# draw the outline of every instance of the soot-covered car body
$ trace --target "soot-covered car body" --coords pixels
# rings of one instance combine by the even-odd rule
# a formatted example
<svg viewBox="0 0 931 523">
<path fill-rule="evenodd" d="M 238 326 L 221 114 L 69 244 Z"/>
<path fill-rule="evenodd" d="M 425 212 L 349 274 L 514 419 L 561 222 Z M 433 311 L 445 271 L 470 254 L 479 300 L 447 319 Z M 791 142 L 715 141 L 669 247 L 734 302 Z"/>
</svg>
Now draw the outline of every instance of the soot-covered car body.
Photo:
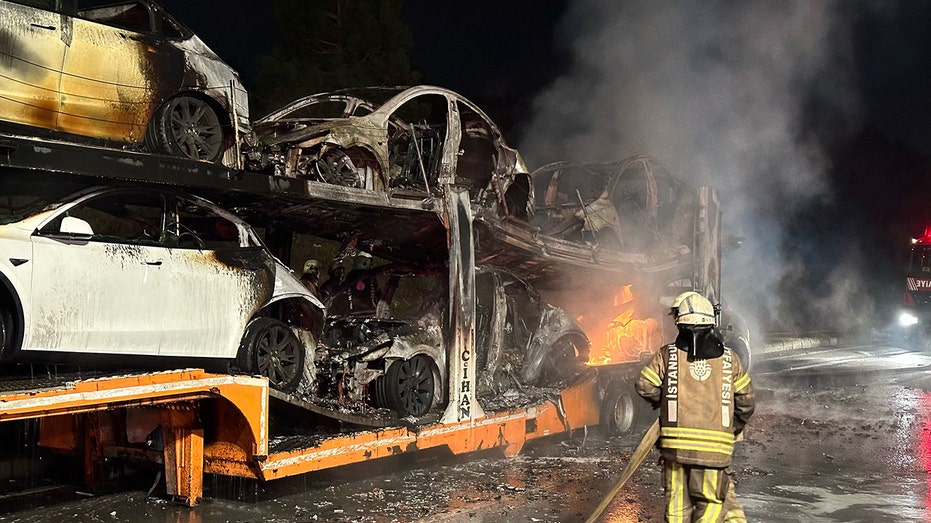
<svg viewBox="0 0 931 523">
<path fill-rule="evenodd" d="M 385 193 L 395 196 L 426 197 L 439 194 L 444 183 L 451 182 L 470 187 L 474 202 L 495 193 L 494 203 L 511 204 L 510 214 L 526 214 L 529 181 L 525 164 L 517 151 L 507 146 L 499 129 L 479 107 L 456 93 L 443 88 L 425 85 L 406 88 L 355 88 L 304 97 L 254 122 L 251 148 L 246 148 L 247 164 L 253 169 L 281 176 L 298 178 Z"/>
<path fill-rule="evenodd" d="M 532 172 L 531 197 L 534 209 L 529 217 L 476 212 L 476 228 L 481 248 L 476 262 L 503 265 L 533 281 L 546 280 L 551 283 L 568 279 L 595 282 L 609 276 L 616 283 L 629 283 L 647 278 L 665 282 L 691 273 L 696 260 L 714 252 L 720 213 L 714 191 L 707 187 L 696 187 L 673 175 L 651 156 L 636 156 L 615 162 L 579 163 L 559 162 L 546 165 Z"/>
<path fill-rule="evenodd" d="M 90 188 L 59 199 L 60 188 L 27 183 L 15 184 L 4 178 L 0 208 L 0 345 L 5 361 L 55 361 L 131 368 L 135 363 L 166 365 L 179 359 L 202 364 L 232 361 L 241 371 L 268 376 L 273 387 L 291 391 L 313 371 L 305 368 L 305 352 L 312 354 L 324 322 L 324 306 L 270 254 L 249 226 L 233 215 L 197 197 L 160 189 L 140 188 Z"/>
<path fill-rule="evenodd" d="M 445 312 L 448 295 L 445 272 L 428 276 L 422 273 L 397 271 L 386 268 L 382 296 L 391 296 L 391 303 L 379 308 L 383 315 L 342 315 L 329 317 L 322 341 L 322 351 L 317 362 L 318 376 L 327 376 L 328 383 L 321 382 L 320 396 L 347 399 L 393 410 L 403 416 L 419 417 L 447 400 L 447 371 L 446 342 L 450 339 Z M 590 343 L 578 323 L 563 310 L 544 301 L 527 283 L 505 270 L 481 266 L 476 272 L 476 385 L 479 398 L 532 386 L 556 386 L 577 375 L 588 360 Z"/>
<path fill-rule="evenodd" d="M 236 129 L 245 132 L 249 129 L 248 98 L 237 73 L 222 61 L 194 33 L 150 0 L 138 0 L 105 5 L 77 0 L 15 0 L 0 3 L 0 120 L 118 144 L 145 145 L 151 151 L 209 161 L 221 160 L 232 167 L 238 162 Z"/>
<path fill-rule="evenodd" d="M 686 230 L 692 221 L 693 193 L 684 182 L 676 178 L 656 159 L 645 156 L 636 156 L 616 162 L 578 164 L 561 162 L 546 165 L 533 172 L 534 200 L 534 215 L 531 223 L 544 235 L 585 244 L 598 244 L 604 249 L 631 252 L 649 252 L 661 249 L 671 243 L 691 244 L 691 230 Z"/>
</svg>

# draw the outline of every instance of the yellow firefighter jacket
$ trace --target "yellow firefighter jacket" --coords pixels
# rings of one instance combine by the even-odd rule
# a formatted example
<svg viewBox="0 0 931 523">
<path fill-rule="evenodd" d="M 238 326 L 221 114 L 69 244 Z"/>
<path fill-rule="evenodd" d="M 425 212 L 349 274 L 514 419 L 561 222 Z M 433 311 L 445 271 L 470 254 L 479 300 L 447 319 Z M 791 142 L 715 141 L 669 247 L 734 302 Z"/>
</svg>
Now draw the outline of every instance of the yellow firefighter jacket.
<svg viewBox="0 0 931 523">
<path fill-rule="evenodd" d="M 688 351 L 671 344 L 660 349 L 642 370 L 636 385 L 637 392 L 660 410 L 660 422 L 661 428 L 659 444 L 663 457 L 681 464 L 718 468 L 730 466 L 735 437 L 742 429 L 754 411 L 754 396 L 750 378 L 736 355 L 727 347 L 719 357 L 703 359 L 690 356 Z"/>
</svg>

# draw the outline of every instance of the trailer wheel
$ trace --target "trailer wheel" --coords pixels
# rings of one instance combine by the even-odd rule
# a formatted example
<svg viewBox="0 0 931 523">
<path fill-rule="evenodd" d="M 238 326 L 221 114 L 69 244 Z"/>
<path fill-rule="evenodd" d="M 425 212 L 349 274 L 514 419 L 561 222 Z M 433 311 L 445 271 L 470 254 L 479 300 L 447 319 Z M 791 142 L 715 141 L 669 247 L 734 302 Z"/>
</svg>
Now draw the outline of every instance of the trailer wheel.
<svg viewBox="0 0 931 523">
<path fill-rule="evenodd" d="M 621 382 L 613 382 L 608 387 L 601 406 L 601 425 L 607 429 L 610 434 L 627 434 L 635 427 L 637 419 L 637 412 L 630 384 Z"/>
<path fill-rule="evenodd" d="M 749 348 L 743 339 L 739 339 L 734 342 L 732 349 L 739 359 L 745 371 L 749 371 L 751 364 L 751 353 Z"/>
<path fill-rule="evenodd" d="M 224 138 L 223 127 L 215 110 L 205 100 L 187 95 L 180 95 L 170 100 L 157 109 L 146 132 L 146 142 L 149 148 L 156 152 L 182 157 L 213 162 L 217 161 L 223 152 Z"/>
<path fill-rule="evenodd" d="M 249 324 L 243 337 L 237 358 L 237 365 L 242 371 L 267 377 L 272 387 L 285 392 L 293 392 L 301 380 L 305 357 L 305 348 L 291 328 L 283 322 L 273 318 L 263 317 L 255 320 Z"/>
<path fill-rule="evenodd" d="M 380 384 L 383 388 L 383 400 L 388 407 L 403 416 L 412 416 L 417 417 L 425 415 L 433 405 L 435 385 L 432 359 L 425 355 L 419 354 L 409 359 L 395 361 L 388 368 Z"/>
</svg>

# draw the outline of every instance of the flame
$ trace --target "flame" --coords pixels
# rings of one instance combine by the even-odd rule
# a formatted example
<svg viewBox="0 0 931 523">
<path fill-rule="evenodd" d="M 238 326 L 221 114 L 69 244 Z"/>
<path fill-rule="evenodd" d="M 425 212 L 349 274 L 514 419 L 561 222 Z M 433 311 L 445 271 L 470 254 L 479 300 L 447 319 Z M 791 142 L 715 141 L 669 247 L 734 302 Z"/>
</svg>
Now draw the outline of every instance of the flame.
<svg viewBox="0 0 931 523">
<path fill-rule="evenodd" d="M 652 353 L 662 342 L 662 332 L 659 322 L 654 318 L 636 319 L 635 297 L 631 285 L 623 285 L 613 297 L 614 310 L 621 309 L 613 319 L 600 325 L 587 326 L 586 329 L 592 342 L 593 348 L 588 365 L 601 365 L 620 362 L 639 361 L 642 353 Z M 580 324 L 585 325 L 585 318 L 579 318 Z"/>
</svg>

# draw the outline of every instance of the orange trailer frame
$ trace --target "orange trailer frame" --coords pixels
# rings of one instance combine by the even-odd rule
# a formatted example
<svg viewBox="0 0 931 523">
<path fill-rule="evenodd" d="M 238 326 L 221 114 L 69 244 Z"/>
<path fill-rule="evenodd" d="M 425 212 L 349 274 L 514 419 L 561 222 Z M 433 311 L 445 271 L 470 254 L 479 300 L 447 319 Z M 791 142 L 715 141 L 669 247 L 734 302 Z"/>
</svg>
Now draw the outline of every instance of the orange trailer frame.
<svg viewBox="0 0 931 523">
<path fill-rule="evenodd" d="M 39 444 L 45 447 L 84 455 L 84 481 L 91 487 L 101 484 L 100 462 L 110 458 L 137 458 L 165 465 L 167 494 L 176 502 L 194 506 L 203 496 L 203 473 L 210 473 L 266 481 L 445 445 L 455 455 L 499 447 L 507 457 L 516 455 L 527 441 L 599 423 L 602 392 L 598 371 L 592 371 L 587 378 L 534 406 L 487 413 L 480 417 L 452 423 L 441 422 L 415 427 L 391 427 L 340 433 L 306 448 L 269 454 L 269 385 L 265 378 L 206 373 L 201 368 L 77 380 L 58 385 L 0 394 L 0 421 L 40 418 Z M 133 447 L 115 433 L 146 434 L 153 428 L 162 427 L 162 452 Z M 114 416 L 123 421 L 119 431 L 115 430 Z"/>
</svg>

